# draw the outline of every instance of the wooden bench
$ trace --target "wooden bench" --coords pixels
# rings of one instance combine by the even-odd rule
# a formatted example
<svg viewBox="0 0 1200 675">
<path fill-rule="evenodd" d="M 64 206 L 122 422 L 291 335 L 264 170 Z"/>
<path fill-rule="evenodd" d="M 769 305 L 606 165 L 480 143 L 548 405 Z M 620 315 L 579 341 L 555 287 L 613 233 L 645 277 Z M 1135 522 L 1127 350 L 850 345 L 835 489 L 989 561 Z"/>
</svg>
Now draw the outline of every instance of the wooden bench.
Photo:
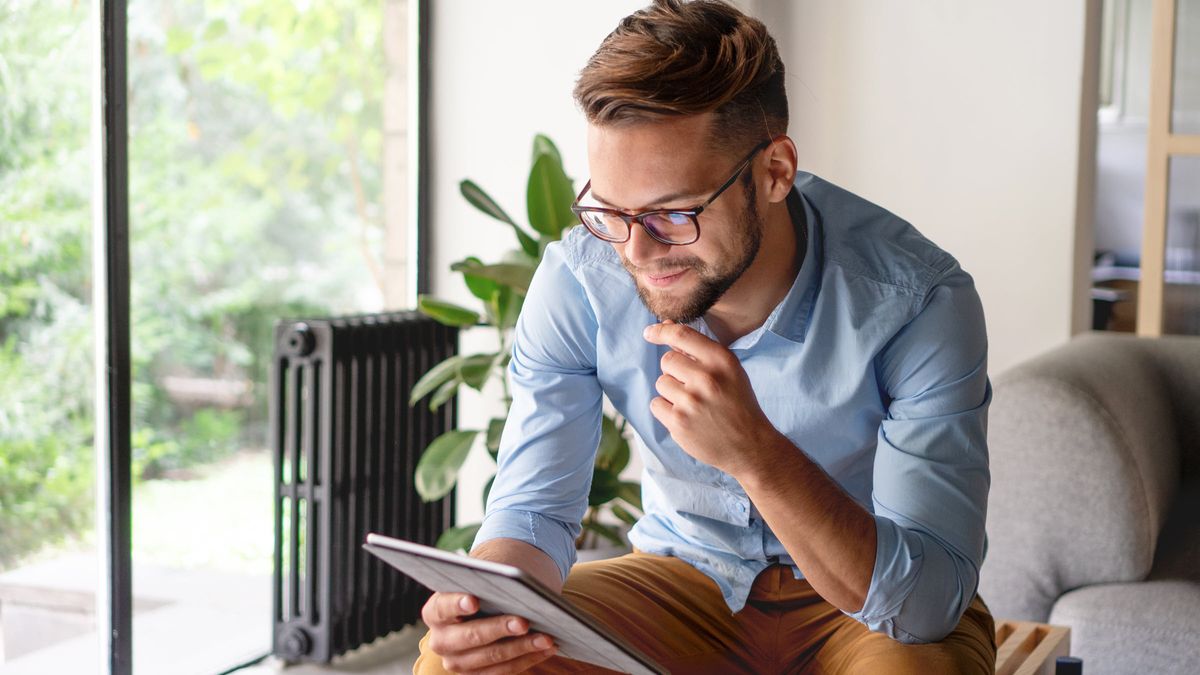
<svg viewBox="0 0 1200 675">
<path fill-rule="evenodd" d="M 1070 628 L 1031 622 L 999 620 L 996 626 L 997 658 L 995 675 L 1054 675 L 1056 659 L 1061 656 L 1068 656 L 1070 651 Z"/>
</svg>

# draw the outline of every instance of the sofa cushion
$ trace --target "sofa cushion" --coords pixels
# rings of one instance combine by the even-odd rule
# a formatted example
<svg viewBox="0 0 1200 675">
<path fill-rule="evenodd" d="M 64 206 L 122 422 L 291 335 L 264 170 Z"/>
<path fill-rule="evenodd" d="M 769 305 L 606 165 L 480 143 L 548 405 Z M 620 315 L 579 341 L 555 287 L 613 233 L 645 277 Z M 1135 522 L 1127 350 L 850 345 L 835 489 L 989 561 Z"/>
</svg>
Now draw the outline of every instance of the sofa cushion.
<svg viewBox="0 0 1200 675">
<path fill-rule="evenodd" d="M 1071 627 L 1071 653 L 1082 658 L 1089 675 L 1128 673 L 1153 673 L 1157 675 L 1193 675 L 1200 660 L 1200 582 L 1181 580 L 1164 580 L 1135 583 L 1105 584 L 1089 586 L 1066 593 L 1058 601 L 1051 612 L 1050 623 Z"/>
<path fill-rule="evenodd" d="M 988 431 L 992 483 L 988 509 L 989 550 L 980 576 L 980 592 L 999 617 L 1045 621 L 1055 600 L 1067 590 L 1095 583 L 1118 583 L 1144 580 L 1152 568 L 1159 532 L 1174 501 L 1179 481 L 1179 455 L 1172 403 L 1146 341 L 1126 336 L 1086 335 L 997 377 Z"/>
</svg>

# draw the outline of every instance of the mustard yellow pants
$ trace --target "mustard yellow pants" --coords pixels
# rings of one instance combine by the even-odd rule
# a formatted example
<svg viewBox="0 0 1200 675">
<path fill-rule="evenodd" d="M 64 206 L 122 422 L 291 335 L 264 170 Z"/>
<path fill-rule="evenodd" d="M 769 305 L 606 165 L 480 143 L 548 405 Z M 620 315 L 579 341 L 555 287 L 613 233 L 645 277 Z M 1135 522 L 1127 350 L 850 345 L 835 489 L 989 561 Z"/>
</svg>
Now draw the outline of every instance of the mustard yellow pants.
<svg viewBox="0 0 1200 675">
<path fill-rule="evenodd" d="M 994 623 L 986 604 L 976 597 L 953 632 L 938 644 L 906 645 L 869 630 L 818 596 L 806 580 L 795 580 L 790 569 L 781 565 L 770 566 L 757 577 L 744 610 L 732 614 L 713 580 L 680 559 L 636 552 L 618 558 L 577 564 L 567 578 L 562 594 L 578 607 L 605 624 L 672 673 L 806 673 L 907 675 L 993 673 L 996 653 Z M 531 673 L 611 673 L 606 669 L 556 656 L 532 668 Z M 428 635 L 421 640 L 415 675 L 446 674 L 439 656 L 427 650 Z"/>
</svg>

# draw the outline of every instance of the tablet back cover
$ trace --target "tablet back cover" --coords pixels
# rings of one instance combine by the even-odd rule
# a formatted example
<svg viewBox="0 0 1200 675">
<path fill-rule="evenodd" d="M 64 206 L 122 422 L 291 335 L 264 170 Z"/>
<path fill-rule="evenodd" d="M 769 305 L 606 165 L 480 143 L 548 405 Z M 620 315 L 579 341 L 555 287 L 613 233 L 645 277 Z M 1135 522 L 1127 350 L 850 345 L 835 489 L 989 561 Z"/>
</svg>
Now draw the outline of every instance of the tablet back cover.
<svg viewBox="0 0 1200 675">
<path fill-rule="evenodd" d="M 475 559 L 372 533 L 363 548 L 435 592 L 466 592 L 479 598 L 481 615 L 511 614 L 527 618 L 531 632 L 541 632 L 553 636 L 561 656 L 629 673 L 650 674 L 668 672 L 606 628 L 569 605 L 566 600 L 543 588 L 534 588 L 537 582 L 526 577 L 515 567 Z"/>
</svg>

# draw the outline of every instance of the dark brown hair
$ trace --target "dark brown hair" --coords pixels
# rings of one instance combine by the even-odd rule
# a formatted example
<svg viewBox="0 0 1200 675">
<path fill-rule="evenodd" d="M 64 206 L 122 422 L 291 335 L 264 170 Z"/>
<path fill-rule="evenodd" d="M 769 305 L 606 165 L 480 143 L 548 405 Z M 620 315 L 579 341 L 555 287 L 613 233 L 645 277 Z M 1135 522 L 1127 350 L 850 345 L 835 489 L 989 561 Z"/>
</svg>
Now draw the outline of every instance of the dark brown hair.
<svg viewBox="0 0 1200 675">
<path fill-rule="evenodd" d="M 784 67 L 774 40 L 762 22 L 719 0 L 656 0 L 653 4 L 624 18 L 606 38 L 581 72 L 573 95 L 592 125 L 614 125 L 714 112 L 713 140 L 723 149 L 736 154 L 759 142 L 787 131 L 788 112 L 784 81 Z"/>
</svg>

